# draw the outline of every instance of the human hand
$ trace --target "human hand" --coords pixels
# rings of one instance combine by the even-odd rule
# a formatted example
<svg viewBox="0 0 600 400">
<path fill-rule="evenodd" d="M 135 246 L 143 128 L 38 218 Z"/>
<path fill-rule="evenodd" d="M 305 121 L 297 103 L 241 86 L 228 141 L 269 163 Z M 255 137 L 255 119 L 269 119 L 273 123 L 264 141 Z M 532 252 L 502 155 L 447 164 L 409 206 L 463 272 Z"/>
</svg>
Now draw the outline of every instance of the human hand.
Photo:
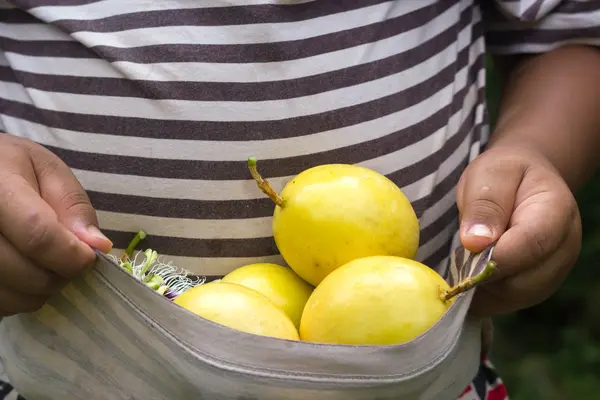
<svg viewBox="0 0 600 400">
<path fill-rule="evenodd" d="M 95 260 L 94 248 L 108 252 L 113 244 L 98 231 L 96 215 L 85 192 L 71 171 L 58 157 L 35 143 L 5 134 L 0 134 L 0 316 L 7 316 L 23 312 L 32 312 L 43 306 L 49 296 L 60 290 L 69 280 L 81 272 Z"/>
<path fill-rule="evenodd" d="M 461 220 L 460 235 L 462 243 L 468 250 L 478 252 L 497 240 L 493 256 L 498 265 L 496 272 L 489 280 L 477 287 L 471 309 L 473 316 L 485 317 L 512 312 L 538 304 L 552 295 L 558 288 L 578 258 L 581 246 L 581 220 L 576 202 L 568 186 L 550 162 L 541 153 L 523 148 L 497 146 L 485 151 L 466 168 L 457 186 L 457 202 Z"/>
</svg>

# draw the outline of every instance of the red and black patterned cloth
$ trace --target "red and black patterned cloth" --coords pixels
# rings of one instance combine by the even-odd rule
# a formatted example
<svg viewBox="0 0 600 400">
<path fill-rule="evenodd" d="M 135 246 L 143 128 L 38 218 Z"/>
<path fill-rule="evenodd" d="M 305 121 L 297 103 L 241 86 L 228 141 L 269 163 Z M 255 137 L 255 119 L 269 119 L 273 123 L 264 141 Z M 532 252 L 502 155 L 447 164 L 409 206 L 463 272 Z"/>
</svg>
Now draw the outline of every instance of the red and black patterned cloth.
<svg viewBox="0 0 600 400">
<path fill-rule="evenodd" d="M 459 398 L 459 400 L 508 400 L 508 392 L 502 380 L 497 373 L 494 367 L 487 357 L 484 357 L 477 374 L 473 381 L 464 391 Z"/>
</svg>

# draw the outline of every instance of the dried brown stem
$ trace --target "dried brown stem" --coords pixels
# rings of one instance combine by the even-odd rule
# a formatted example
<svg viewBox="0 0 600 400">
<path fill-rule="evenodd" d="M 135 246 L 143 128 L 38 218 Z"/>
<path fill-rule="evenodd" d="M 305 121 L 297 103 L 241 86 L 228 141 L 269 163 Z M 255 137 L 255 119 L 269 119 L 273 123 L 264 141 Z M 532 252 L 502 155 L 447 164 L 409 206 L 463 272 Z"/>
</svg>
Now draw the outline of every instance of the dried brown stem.
<svg viewBox="0 0 600 400">
<path fill-rule="evenodd" d="M 248 167 L 253 178 L 256 182 L 260 190 L 264 193 L 278 206 L 283 207 L 284 205 L 284 201 L 282 197 L 274 190 L 267 180 L 264 179 L 260 174 L 257 169 L 257 161 L 255 157 L 248 157 Z"/>
</svg>

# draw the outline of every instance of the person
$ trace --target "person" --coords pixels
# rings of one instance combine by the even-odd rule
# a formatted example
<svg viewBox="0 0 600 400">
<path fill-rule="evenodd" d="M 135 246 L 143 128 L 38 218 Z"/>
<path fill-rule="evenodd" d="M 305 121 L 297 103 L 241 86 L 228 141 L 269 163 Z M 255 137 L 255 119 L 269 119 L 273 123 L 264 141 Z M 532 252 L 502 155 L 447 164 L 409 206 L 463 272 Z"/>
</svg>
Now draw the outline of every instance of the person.
<svg viewBox="0 0 600 400">
<path fill-rule="evenodd" d="M 414 206 L 422 229 L 418 259 L 443 272 L 457 234 L 467 249 L 477 251 L 497 241 L 494 257 L 500 267 L 493 279 L 477 289 L 471 311 L 477 316 L 489 317 L 526 308 L 543 301 L 557 289 L 577 259 L 581 240 L 581 223 L 573 193 L 596 170 L 600 124 L 600 1 L 562 0 L 367 0 L 345 1 L 307 0 L 103 0 L 12 0 L 0 2 L 0 176 L 0 314 L 5 316 L 38 310 L 50 296 L 92 264 L 95 250 L 121 250 L 140 227 L 150 233 L 146 244 L 181 267 L 202 275 L 222 275 L 247 262 L 280 260 L 269 229 L 272 205 L 257 189 L 245 167 L 249 155 L 259 158 L 262 173 L 279 190 L 292 176 L 311 166 L 334 162 L 364 165 L 383 173 L 401 187 Z M 507 78 L 496 127 L 490 136 L 485 96 L 485 55 L 492 56 Z M 501 379 L 484 355 L 479 373 L 460 397 L 465 400 L 509 398 Z M 5 382 L 0 385 L 0 399 L 16 398 L 18 389 Z"/>
</svg>

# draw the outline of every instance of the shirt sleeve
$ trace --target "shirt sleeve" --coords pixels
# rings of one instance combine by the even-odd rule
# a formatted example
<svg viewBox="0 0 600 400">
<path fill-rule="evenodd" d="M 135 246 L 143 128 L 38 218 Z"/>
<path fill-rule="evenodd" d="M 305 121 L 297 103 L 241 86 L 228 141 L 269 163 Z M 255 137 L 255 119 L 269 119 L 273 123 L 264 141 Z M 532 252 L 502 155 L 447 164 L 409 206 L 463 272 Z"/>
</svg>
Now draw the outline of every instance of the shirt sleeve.
<svg viewBox="0 0 600 400">
<path fill-rule="evenodd" d="M 583 44 L 595 46 L 600 46 L 600 0 L 481 0 L 484 26 L 488 52 L 495 55 L 502 55 L 546 52 L 567 44 Z"/>
</svg>

